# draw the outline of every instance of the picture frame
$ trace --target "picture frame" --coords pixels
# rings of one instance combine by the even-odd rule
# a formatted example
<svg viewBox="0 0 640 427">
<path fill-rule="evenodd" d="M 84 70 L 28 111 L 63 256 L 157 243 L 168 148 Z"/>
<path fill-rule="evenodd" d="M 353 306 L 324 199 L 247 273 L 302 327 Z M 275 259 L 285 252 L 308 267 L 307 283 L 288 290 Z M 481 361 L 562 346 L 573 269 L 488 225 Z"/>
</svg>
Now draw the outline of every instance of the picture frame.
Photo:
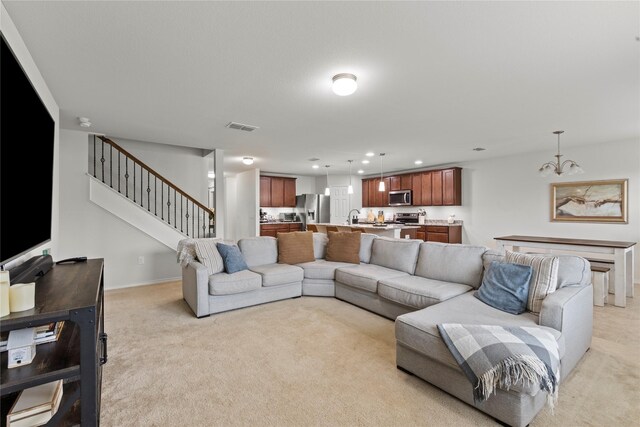
<svg viewBox="0 0 640 427">
<path fill-rule="evenodd" d="M 628 223 L 628 179 L 614 179 L 608 180 L 556 183 L 551 183 L 551 222 L 577 222 Z"/>
</svg>

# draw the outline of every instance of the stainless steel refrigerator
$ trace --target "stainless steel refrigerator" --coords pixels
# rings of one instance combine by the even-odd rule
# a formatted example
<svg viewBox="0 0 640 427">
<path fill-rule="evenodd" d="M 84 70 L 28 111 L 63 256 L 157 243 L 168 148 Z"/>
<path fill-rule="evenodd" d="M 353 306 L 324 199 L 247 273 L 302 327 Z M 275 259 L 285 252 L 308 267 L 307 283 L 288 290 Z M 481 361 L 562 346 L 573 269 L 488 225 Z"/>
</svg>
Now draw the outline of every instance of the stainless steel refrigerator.
<svg viewBox="0 0 640 427">
<path fill-rule="evenodd" d="M 330 222 L 330 196 L 328 196 L 317 194 L 305 194 L 296 196 L 296 214 L 299 216 L 305 230 L 307 224 L 328 223 Z"/>
</svg>

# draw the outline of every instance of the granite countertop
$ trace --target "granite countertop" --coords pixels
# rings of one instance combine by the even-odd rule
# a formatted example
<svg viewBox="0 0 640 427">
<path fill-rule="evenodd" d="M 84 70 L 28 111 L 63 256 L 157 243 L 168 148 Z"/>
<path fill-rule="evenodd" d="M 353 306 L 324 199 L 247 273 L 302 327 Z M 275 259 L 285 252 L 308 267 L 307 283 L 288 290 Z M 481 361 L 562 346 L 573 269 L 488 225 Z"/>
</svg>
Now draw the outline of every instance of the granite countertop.
<svg viewBox="0 0 640 427">
<path fill-rule="evenodd" d="M 300 224 L 303 222 L 299 221 L 285 221 L 273 220 L 275 221 L 260 222 L 260 225 L 269 225 L 276 224 L 274 225 L 281 224 Z"/>
<path fill-rule="evenodd" d="M 417 229 L 420 227 L 416 225 L 407 226 L 400 224 L 387 224 L 384 226 L 375 226 L 372 224 L 361 224 L 361 223 L 349 225 L 345 224 L 320 223 L 316 225 L 323 226 L 328 226 L 347 227 L 369 229 L 383 230 L 406 229 Z"/>
<path fill-rule="evenodd" d="M 448 220 L 443 220 L 427 219 L 425 224 L 422 225 L 429 225 L 450 226 L 462 226 L 464 221 L 460 220 L 455 220 L 454 223 L 450 224 L 449 225 Z"/>
</svg>

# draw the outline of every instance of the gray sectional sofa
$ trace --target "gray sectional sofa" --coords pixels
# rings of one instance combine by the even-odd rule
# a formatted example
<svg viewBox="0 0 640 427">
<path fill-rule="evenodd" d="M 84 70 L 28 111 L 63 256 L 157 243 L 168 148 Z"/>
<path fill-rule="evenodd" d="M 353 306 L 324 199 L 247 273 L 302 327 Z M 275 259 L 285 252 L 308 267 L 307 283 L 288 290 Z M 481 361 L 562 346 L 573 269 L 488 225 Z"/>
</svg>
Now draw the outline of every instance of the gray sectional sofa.
<svg viewBox="0 0 640 427">
<path fill-rule="evenodd" d="M 519 315 L 509 314 L 489 306 L 473 296 L 473 291 L 480 286 L 484 271 L 492 261 L 504 262 L 504 254 L 479 246 L 435 243 L 412 240 L 380 238 L 364 232 L 361 237 L 360 265 L 325 261 L 327 237 L 320 233 L 314 233 L 314 261 L 295 265 L 277 264 L 277 240 L 271 237 L 242 238 L 238 243 L 250 270 L 232 274 L 220 273 L 208 276 L 206 267 L 194 260 L 183 268 L 183 297 L 198 317 L 246 306 L 303 295 L 335 297 L 394 320 L 396 333 L 396 366 L 421 378 L 505 423 L 514 426 L 526 426 L 544 406 L 547 397 L 536 384 L 504 390 L 500 389 L 484 403 L 474 403 L 472 386 L 455 361 L 438 332 L 437 324 L 452 323 L 505 325 L 515 326 L 534 325 L 546 328 L 558 341 L 561 360 L 561 381 L 566 378 L 590 346 L 592 333 L 592 294 L 590 266 L 585 259 L 575 256 L 559 256 L 558 289 L 545 298 L 539 316 L 526 312 Z"/>
</svg>

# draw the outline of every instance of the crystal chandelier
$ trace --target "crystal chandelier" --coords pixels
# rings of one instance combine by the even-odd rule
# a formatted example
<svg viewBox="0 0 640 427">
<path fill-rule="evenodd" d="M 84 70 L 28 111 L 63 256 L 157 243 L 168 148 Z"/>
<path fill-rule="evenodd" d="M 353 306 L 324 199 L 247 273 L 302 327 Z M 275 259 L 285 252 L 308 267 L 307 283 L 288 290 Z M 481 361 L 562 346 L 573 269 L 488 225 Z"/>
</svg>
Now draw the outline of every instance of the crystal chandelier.
<svg viewBox="0 0 640 427">
<path fill-rule="evenodd" d="M 565 132 L 562 130 L 552 132 L 558 136 L 558 153 L 553 157 L 556 157 L 556 161 L 550 161 L 542 165 L 539 169 L 540 176 L 545 177 L 553 173 L 559 176 L 566 175 L 570 175 L 584 173 L 584 171 L 574 160 L 566 160 L 561 163 L 560 144 L 560 135 Z M 565 166 L 569 166 L 565 172 Z"/>
</svg>

